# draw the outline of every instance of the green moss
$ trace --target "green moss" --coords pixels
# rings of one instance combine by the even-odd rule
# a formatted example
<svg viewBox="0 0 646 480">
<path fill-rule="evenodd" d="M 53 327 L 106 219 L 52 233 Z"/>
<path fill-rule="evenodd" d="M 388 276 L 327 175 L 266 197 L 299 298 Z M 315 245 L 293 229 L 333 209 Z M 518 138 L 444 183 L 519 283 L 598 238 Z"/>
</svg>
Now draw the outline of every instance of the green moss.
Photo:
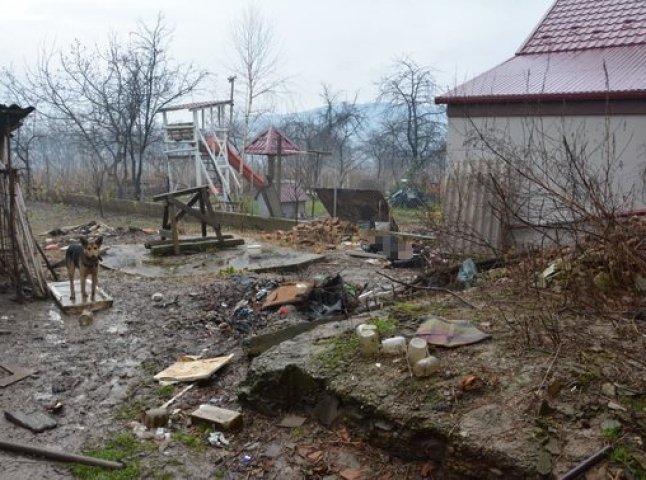
<svg viewBox="0 0 646 480">
<path fill-rule="evenodd" d="M 347 364 L 356 357 L 359 345 L 357 336 L 353 334 L 346 334 L 328 341 L 329 345 L 325 350 L 318 354 L 317 359 L 326 369 L 336 369 Z"/>
<path fill-rule="evenodd" d="M 94 467 L 83 465 L 76 465 L 71 468 L 71 472 L 75 478 L 91 480 L 128 480 L 141 478 L 139 461 L 135 458 L 140 453 L 153 450 L 157 447 L 151 442 L 140 442 L 131 432 L 119 435 L 108 441 L 103 448 L 95 449 L 83 452 L 89 456 L 102 459 L 122 462 L 126 464 L 125 469 L 115 470 L 106 470 L 98 467 Z"/>
</svg>

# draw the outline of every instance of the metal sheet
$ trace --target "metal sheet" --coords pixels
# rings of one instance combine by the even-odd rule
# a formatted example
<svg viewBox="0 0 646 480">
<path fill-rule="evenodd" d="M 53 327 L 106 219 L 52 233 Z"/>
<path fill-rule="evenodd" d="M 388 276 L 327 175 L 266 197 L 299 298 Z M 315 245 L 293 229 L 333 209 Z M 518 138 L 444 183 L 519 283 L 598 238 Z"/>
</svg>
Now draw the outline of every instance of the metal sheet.
<svg viewBox="0 0 646 480">
<path fill-rule="evenodd" d="M 389 207 L 387 201 L 381 192 L 377 190 L 337 189 L 337 217 L 341 219 L 350 221 L 355 223 L 367 221 L 378 222 L 386 222 L 390 221 L 390 216 Z M 335 189 L 327 188 L 317 188 L 316 193 L 330 215 L 334 216 L 334 193 Z"/>
</svg>

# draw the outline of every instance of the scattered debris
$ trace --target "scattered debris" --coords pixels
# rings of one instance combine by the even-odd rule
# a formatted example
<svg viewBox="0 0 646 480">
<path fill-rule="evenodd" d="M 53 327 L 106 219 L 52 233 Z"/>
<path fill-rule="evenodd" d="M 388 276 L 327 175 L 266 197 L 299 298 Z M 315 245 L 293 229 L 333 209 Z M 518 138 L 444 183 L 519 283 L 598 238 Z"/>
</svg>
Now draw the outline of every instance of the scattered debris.
<svg viewBox="0 0 646 480">
<path fill-rule="evenodd" d="M 210 445 L 218 447 L 223 447 L 228 446 L 230 442 L 226 438 L 223 433 L 218 431 L 213 431 L 215 432 L 210 432 L 207 438 L 207 441 Z"/>
<path fill-rule="evenodd" d="M 87 326 L 91 324 L 93 320 L 93 314 L 91 310 L 87 309 L 83 310 L 79 317 L 79 322 L 80 326 Z"/>
<path fill-rule="evenodd" d="M 205 379 L 210 377 L 218 370 L 230 362 L 234 355 L 231 354 L 226 356 L 204 359 L 189 361 L 177 362 L 154 376 L 154 380 L 170 382 L 187 382 Z"/>
<path fill-rule="evenodd" d="M 447 320 L 437 316 L 428 315 L 416 332 L 416 336 L 423 338 L 430 344 L 441 346 L 449 348 L 476 343 L 492 337 L 476 328 L 469 320 Z"/>
<path fill-rule="evenodd" d="M 4 388 L 25 378 L 31 375 L 36 371 L 28 368 L 11 365 L 4 364 L 0 364 L 0 371 L 3 375 L 0 378 L 0 388 Z"/>
<path fill-rule="evenodd" d="M 207 404 L 202 404 L 190 414 L 191 418 L 195 421 L 202 423 L 211 424 L 224 431 L 234 431 L 242 428 L 242 415 L 240 412 L 226 409 Z"/>
<path fill-rule="evenodd" d="M 55 428 L 58 424 L 56 420 L 42 412 L 36 412 L 29 414 L 25 414 L 18 412 L 11 412 L 5 411 L 4 414 L 6 419 L 11 422 L 22 427 L 30 430 L 35 433 L 40 433 L 46 430 Z"/>
<path fill-rule="evenodd" d="M 476 265 L 472 259 L 468 258 L 462 262 L 457 276 L 457 280 L 463 284 L 468 287 L 472 284 L 478 272 Z"/>
<path fill-rule="evenodd" d="M 329 245 L 338 245 L 343 241 L 359 233 L 358 227 L 354 224 L 350 222 L 336 218 L 329 218 L 307 223 L 301 223 L 293 227 L 291 231 L 280 231 L 264 234 L 263 239 L 276 242 L 282 245 L 301 246 L 318 246 L 324 249 Z"/>
<path fill-rule="evenodd" d="M 143 424 L 149 429 L 161 427 L 165 427 L 168 423 L 169 417 L 169 413 L 167 408 L 154 408 L 148 410 L 144 413 L 143 420 Z"/>
<path fill-rule="evenodd" d="M 302 303 L 307 298 L 314 288 L 314 282 L 288 282 L 283 284 L 275 290 L 268 294 L 265 301 L 262 306 L 262 309 L 265 309 L 277 306 L 288 305 Z"/>
</svg>

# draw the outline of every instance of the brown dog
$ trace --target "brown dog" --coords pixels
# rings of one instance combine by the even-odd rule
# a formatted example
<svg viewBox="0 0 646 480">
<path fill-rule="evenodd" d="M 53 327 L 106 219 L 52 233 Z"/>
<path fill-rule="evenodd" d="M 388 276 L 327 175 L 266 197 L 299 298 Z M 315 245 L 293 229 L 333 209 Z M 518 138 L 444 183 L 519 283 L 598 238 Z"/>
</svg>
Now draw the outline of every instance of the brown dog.
<svg viewBox="0 0 646 480">
<path fill-rule="evenodd" d="M 76 244 L 70 245 L 66 252 L 66 264 L 68 272 L 70 284 L 70 299 L 74 301 L 75 297 L 74 279 L 75 269 L 79 269 L 83 302 L 87 300 L 86 285 L 86 280 L 89 274 L 92 278 L 91 295 L 91 300 L 94 301 L 96 288 L 98 284 L 98 272 L 100 257 L 100 249 L 103 238 L 100 236 L 95 239 L 89 240 L 85 237 L 80 237 L 80 244 Z"/>
</svg>

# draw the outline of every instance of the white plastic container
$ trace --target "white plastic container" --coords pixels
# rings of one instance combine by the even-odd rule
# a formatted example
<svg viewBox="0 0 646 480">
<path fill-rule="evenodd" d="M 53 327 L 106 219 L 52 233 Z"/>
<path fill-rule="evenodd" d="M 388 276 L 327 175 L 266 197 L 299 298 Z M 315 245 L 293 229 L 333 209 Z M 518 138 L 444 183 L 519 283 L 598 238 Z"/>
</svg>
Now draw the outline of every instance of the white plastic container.
<svg viewBox="0 0 646 480">
<path fill-rule="evenodd" d="M 377 329 L 376 325 L 371 324 L 367 324 L 361 323 L 363 324 L 358 325 L 355 330 L 357 335 L 360 336 L 361 332 L 365 330 L 373 330 L 377 333 Z"/>
<path fill-rule="evenodd" d="M 401 336 L 391 337 L 393 338 L 384 339 L 381 343 L 381 349 L 384 354 L 397 355 L 401 354 L 406 353 L 406 339 Z"/>
<path fill-rule="evenodd" d="M 364 329 L 358 334 L 359 340 L 359 346 L 360 350 L 363 355 L 373 355 L 379 353 L 379 339 L 377 331 L 372 329 Z"/>
<path fill-rule="evenodd" d="M 417 377 L 427 377 L 438 371 L 440 368 L 440 363 L 439 359 L 433 356 L 428 356 L 421 359 L 413 364 L 412 369 L 413 375 Z"/>
<path fill-rule="evenodd" d="M 428 356 L 428 352 L 427 343 L 425 339 L 419 338 L 412 338 L 408 345 L 407 355 L 408 361 L 410 365 L 414 365 L 420 360 Z"/>
</svg>

